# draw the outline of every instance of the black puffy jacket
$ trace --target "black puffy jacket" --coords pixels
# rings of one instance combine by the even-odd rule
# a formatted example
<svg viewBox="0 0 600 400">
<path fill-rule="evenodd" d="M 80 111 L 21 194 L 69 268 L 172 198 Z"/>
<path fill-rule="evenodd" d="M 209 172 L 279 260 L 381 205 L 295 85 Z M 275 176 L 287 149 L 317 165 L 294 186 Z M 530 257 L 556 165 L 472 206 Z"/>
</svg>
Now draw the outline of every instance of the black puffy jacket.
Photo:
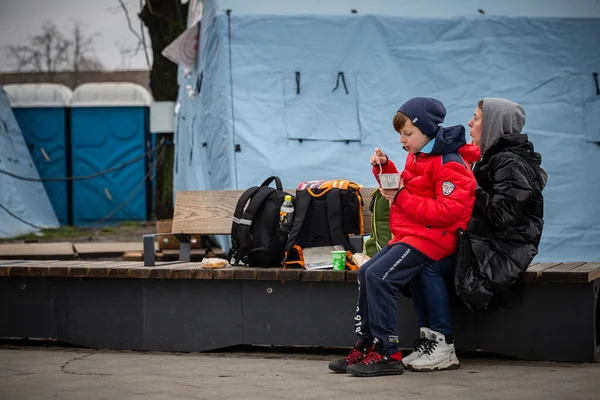
<svg viewBox="0 0 600 400">
<path fill-rule="evenodd" d="M 480 163 L 476 164 L 474 172 L 478 185 L 474 210 L 467 232 L 460 235 L 459 251 L 455 279 L 455 286 L 459 296 L 467 306 L 473 310 L 483 312 L 505 309 L 510 303 L 510 287 L 527 268 L 537 253 L 543 227 L 543 199 L 542 192 L 547 180 L 547 175 L 541 167 L 541 156 L 534 152 L 533 145 L 525 134 L 516 133 L 501 136 L 486 150 Z"/>
</svg>

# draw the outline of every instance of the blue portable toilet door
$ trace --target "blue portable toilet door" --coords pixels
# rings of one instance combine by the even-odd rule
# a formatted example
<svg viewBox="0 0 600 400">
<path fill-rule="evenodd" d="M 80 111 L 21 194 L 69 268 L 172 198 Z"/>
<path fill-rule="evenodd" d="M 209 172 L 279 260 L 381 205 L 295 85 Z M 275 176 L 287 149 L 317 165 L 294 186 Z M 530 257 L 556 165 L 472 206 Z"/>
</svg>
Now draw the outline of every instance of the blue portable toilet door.
<svg viewBox="0 0 600 400">
<path fill-rule="evenodd" d="M 151 185 L 147 184 L 148 172 L 146 157 L 142 157 L 146 150 L 148 134 L 148 107 L 80 107 L 72 109 L 71 121 L 72 127 L 72 172 L 74 176 L 89 176 L 122 164 L 140 156 L 139 160 L 118 170 L 92 179 L 73 181 L 73 217 L 75 225 L 88 225 L 103 219 L 109 221 L 148 220 L 151 203 L 148 198 L 150 194 Z"/>
</svg>

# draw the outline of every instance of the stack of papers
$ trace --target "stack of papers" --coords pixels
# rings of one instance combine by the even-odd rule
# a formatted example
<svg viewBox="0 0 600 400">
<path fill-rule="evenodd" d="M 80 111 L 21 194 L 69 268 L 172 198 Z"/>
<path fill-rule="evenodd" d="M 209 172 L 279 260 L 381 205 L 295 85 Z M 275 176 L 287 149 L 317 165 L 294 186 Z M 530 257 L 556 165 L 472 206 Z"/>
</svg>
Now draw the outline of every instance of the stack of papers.
<svg viewBox="0 0 600 400">
<path fill-rule="evenodd" d="M 303 249 L 303 253 L 305 265 L 306 270 L 329 269 L 333 269 L 333 264 L 331 252 L 334 251 L 345 251 L 344 247 L 339 245 L 334 246 L 330 246 L 307 248 Z"/>
</svg>

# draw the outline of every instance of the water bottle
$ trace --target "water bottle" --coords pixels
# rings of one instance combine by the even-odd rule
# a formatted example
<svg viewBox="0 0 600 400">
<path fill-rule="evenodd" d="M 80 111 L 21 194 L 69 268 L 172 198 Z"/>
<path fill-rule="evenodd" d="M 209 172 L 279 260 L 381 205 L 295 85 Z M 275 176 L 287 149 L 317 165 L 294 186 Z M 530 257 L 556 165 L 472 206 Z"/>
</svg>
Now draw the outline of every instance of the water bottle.
<svg viewBox="0 0 600 400">
<path fill-rule="evenodd" d="M 280 209 L 280 213 L 279 226 L 281 231 L 287 234 L 289 234 L 291 230 L 293 224 L 294 214 L 294 207 L 292 202 L 292 198 L 290 195 L 286 195 L 283 203 Z"/>
</svg>

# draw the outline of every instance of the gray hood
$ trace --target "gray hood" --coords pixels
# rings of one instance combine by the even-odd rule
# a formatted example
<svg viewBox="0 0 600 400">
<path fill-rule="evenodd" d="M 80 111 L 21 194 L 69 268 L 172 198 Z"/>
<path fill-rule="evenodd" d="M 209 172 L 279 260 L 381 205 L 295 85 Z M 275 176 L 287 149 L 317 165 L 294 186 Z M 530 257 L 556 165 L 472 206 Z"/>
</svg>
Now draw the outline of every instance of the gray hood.
<svg viewBox="0 0 600 400">
<path fill-rule="evenodd" d="M 517 134 L 521 133 L 526 120 L 526 114 L 521 105 L 504 99 L 496 98 L 484 98 L 483 102 L 482 119 L 482 127 L 480 143 L 481 157 L 483 159 L 485 153 L 504 135 Z"/>
</svg>

